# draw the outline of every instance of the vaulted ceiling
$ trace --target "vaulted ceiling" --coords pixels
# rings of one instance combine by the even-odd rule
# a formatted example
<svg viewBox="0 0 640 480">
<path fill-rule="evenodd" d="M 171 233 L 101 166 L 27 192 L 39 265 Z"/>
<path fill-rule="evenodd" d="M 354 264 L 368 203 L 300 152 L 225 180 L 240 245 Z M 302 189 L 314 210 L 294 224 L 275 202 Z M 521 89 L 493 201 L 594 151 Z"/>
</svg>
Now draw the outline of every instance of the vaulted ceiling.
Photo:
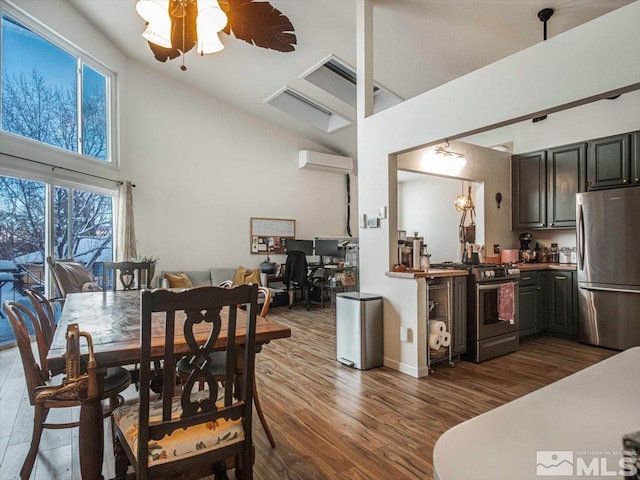
<svg viewBox="0 0 640 480">
<path fill-rule="evenodd" d="M 297 36 L 296 50 L 288 54 L 256 47 L 230 36 L 221 35 L 225 50 L 202 57 L 191 51 L 186 56 L 187 71 L 180 71 L 181 60 L 158 63 L 141 35 L 145 23 L 136 13 L 134 0 L 67 0 L 129 57 L 251 114 L 310 139 L 337 153 L 356 157 L 356 112 L 354 107 L 300 77 L 332 54 L 352 66 L 356 65 L 356 0 L 270 0 L 272 5 L 283 12 L 292 22 Z M 556 10 L 547 25 L 549 39 L 553 37 L 629 3 L 633 0 L 374 0 L 374 76 L 377 83 L 403 100 L 408 99 L 544 40 L 543 25 L 537 14 L 541 9 L 549 7 Z M 352 122 L 349 126 L 327 133 L 263 102 L 286 86 Z"/>
</svg>

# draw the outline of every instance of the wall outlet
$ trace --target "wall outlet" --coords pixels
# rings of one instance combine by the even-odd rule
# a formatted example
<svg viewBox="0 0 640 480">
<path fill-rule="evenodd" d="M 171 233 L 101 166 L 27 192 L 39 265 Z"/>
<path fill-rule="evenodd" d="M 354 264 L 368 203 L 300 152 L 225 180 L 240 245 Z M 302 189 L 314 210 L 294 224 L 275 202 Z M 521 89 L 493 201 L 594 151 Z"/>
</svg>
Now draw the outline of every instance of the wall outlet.
<svg viewBox="0 0 640 480">
<path fill-rule="evenodd" d="M 494 244 L 493 247 L 493 253 L 495 254 L 499 254 L 500 252 L 500 245 L 498 244 Z"/>
</svg>

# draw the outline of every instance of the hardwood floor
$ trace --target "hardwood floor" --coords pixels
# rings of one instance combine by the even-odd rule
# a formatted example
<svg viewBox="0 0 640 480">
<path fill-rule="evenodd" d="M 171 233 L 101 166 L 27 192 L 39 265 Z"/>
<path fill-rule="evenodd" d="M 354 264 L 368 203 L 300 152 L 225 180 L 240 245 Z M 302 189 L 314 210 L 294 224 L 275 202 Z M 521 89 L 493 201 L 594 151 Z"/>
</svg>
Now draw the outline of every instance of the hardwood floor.
<svg viewBox="0 0 640 480">
<path fill-rule="evenodd" d="M 272 450 L 256 416 L 254 426 L 256 453 L 254 476 L 257 480 L 292 479 L 303 480 L 326 479 L 432 479 L 432 450 L 439 436 L 454 425 L 519 397 L 615 354 L 611 351 L 554 338 L 541 337 L 523 341 L 518 352 L 479 364 L 462 361 L 452 368 L 444 364 L 436 366 L 435 374 L 426 378 L 416 379 L 386 368 L 363 371 L 348 368 L 335 361 L 335 318 L 330 309 L 313 308 L 309 313 L 302 306 L 292 309 L 276 308 L 270 309 L 269 318 L 292 327 L 292 337 L 266 345 L 257 359 L 257 383 L 263 408 L 278 446 Z M 33 415 L 26 393 L 20 358 L 16 348 L 0 351 L 0 476 L 3 480 L 17 478 L 29 445 Z M 78 479 L 77 429 L 44 431 L 37 461 L 31 479 Z M 103 473 L 107 479 L 113 476 L 113 462 L 108 451 Z M 132 387 L 128 394 L 136 394 Z"/>
</svg>

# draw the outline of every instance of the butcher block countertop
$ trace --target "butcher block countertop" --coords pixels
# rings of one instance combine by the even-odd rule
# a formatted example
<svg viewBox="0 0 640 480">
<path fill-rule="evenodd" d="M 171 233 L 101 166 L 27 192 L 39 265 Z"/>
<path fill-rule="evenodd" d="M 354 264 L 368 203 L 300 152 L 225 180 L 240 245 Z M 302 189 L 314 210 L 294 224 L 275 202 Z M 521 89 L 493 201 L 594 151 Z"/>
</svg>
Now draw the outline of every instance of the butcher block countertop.
<svg viewBox="0 0 640 480">
<path fill-rule="evenodd" d="M 548 270 L 576 270 L 577 267 L 576 264 L 566 263 L 519 263 L 518 268 L 522 271 Z"/>
<path fill-rule="evenodd" d="M 466 270 L 438 269 L 432 268 L 427 272 L 420 270 L 409 270 L 401 272 L 390 271 L 386 272 L 386 276 L 390 277 L 411 279 L 424 278 L 440 278 L 445 277 L 466 276 L 470 273 Z"/>
</svg>

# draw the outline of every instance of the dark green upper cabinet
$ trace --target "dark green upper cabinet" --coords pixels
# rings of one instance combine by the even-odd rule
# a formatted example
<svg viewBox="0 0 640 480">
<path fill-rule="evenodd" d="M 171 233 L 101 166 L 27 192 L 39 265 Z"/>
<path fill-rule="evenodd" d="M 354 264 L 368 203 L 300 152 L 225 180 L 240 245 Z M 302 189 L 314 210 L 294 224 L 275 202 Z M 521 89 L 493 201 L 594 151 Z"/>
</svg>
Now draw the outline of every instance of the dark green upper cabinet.
<svg viewBox="0 0 640 480">
<path fill-rule="evenodd" d="M 576 194 L 579 190 L 580 167 L 586 154 L 586 143 L 579 143 L 551 149 L 547 151 L 547 173 L 548 177 L 547 188 L 547 220 L 549 228 L 570 228 L 576 226 Z"/>
<path fill-rule="evenodd" d="M 586 156 L 586 143 L 579 143 L 527 154 L 513 155 L 512 160 L 512 199 L 513 230 L 530 229 L 575 228 L 576 222 L 575 194 L 580 190 L 580 168 Z"/>
<path fill-rule="evenodd" d="M 638 132 L 634 132 L 632 136 L 632 183 L 635 185 L 640 185 L 640 131 Z"/>
<path fill-rule="evenodd" d="M 546 228 L 546 151 L 539 151 L 527 154 L 513 155 L 512 160 L 512 196 L 513 200 L 512 207 L 512 221 L 513 229 L 535 229 Z"/>
<path fill-rule="evenodd" d="M 589 149 L 586 169 L 587 185 L 588 190 L 611 188 L 630 185 L 635 178 L 632 179 L 632 144 L 638 143 L 633 141 L 638 132 L 591 140 L 589 144 Z M 637 148 L 634 148 L 634 168 L 637 174 Z"/>
</svg>

